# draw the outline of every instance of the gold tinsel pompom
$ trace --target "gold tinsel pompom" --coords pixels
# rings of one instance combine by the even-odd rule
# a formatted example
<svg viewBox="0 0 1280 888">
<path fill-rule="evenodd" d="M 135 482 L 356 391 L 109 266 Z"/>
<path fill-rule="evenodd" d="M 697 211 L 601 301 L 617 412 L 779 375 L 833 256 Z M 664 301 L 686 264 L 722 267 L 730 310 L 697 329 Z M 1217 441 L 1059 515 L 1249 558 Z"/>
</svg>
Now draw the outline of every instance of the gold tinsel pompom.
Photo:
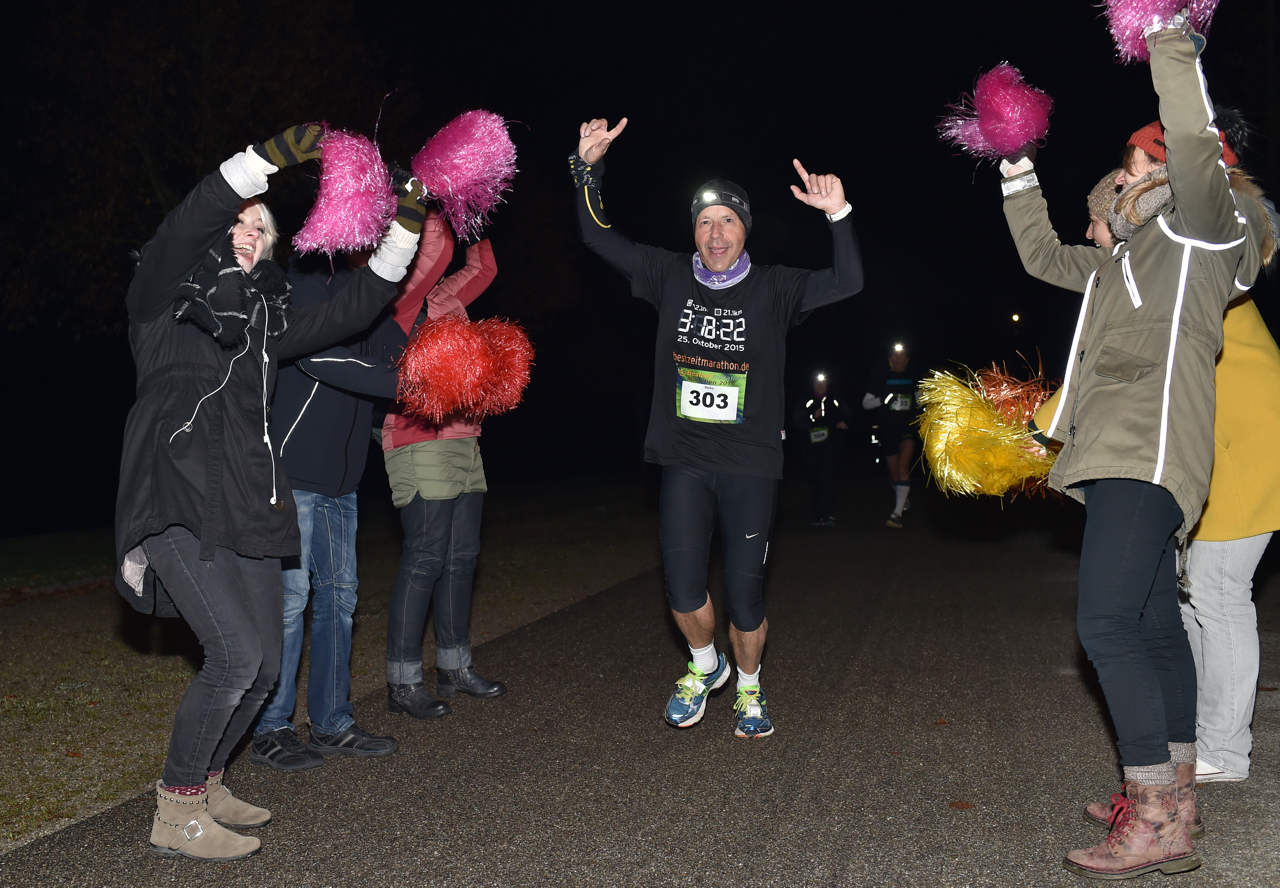
<svg viewBox="0 0 1280 888">
<path fill-rule="evenodd" d="M 924 453 L 932 478 L 945 493 L 1003 495 L 1011 490 L 1016 493 L 1043 485 L 1055 458 L 1030 436 L 1027 424 L 1049 393 L 1042 377 L 1025 383 L 994 367 L 975 373 L 966 369 L 964 377 L 938 370 L 920 384 L 920 400 L 925 409 L 919 421 Z"/>
</svg>

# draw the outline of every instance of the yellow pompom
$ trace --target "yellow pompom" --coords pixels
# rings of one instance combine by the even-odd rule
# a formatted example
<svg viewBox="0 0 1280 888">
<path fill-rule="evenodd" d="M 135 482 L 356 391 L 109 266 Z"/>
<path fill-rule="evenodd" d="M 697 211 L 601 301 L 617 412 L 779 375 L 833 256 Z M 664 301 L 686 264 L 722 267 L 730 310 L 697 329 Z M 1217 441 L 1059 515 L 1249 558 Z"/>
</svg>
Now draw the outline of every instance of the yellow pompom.
<svg viewBox="0 0 1280 888">
<path fill-rule="evenodd" d="M 1032 439 L 1025 424 L 1013 422 L 1006 418 L 991 400 L 984 396 L 979 378 L 970 371 L 964 379 L 948 372 L 935 371 L 920 386 L 920 401 L 925 407 L 919 423 L 926 458 L 933 480 L 946 493 L 1002 495 L 1011 490 L 1021 490 L 1027 485 L 1044 483 L 1055 457 Z"/>
</svg>

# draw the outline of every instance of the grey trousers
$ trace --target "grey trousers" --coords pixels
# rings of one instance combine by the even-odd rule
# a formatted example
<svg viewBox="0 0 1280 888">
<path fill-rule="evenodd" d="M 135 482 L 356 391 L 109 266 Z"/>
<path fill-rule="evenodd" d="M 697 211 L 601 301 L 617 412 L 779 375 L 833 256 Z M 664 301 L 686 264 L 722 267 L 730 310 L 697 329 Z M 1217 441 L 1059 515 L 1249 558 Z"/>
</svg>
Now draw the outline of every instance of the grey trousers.
<svg viewBox="0 0 1280 888">
<path fill-rule="evenodd" d="M 1181 602 L 1181 613 L 1195 660 L 1198 690 L 1197 719 L 1197 755 L 1200 760 L 1233 777 L 1248 777 L 1252 744 L 1251 729 L 1259 670 L 1260 650 L 1255 607 L 1252 601 L 1252 577 L 1272 534 L 1267 534 L 1231 541 L 1192 541 L 1188 557 L 1189 590 Z"/>
</svg>

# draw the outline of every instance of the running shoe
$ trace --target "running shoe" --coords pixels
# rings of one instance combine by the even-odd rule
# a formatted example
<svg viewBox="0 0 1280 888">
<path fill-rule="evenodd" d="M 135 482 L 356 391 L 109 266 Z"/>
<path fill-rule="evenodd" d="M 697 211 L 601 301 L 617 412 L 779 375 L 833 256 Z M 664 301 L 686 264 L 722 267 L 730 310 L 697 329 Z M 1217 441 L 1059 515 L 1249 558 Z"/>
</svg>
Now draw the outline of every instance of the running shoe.
<svg viewBox="0 0 1280 888">
<path fill-rule="evenodd" d="M 773 734 L 774 728 L 768 714 L 767 705 L 761 686 L 740 686 L 737 690 L 737 698 L 735 704 L 737 719 L 736 736 L 747 738 L 761 738 Z"/>
<path fill-rule="evenodd" d="M 717 668 L 710 674 L 698 670 L 693 662 L 688 663 L 689 672 L 676 683 L 676 688 L 667 705 L 664 717 L 668 723 L 679 728 L 689 727 L 700 721 L 704 714 L 707 697 L 710 692 L 723 686 L 729 675 L 725 656 L 722 651 L 718 656 Z"/>
<path fill-rule="evenodd" d="M 885 523 L 885 526 L 890 528 L 899 529 L 903 528 L 902 516 L 899 514 L 891 514 Z"/>
</svg>

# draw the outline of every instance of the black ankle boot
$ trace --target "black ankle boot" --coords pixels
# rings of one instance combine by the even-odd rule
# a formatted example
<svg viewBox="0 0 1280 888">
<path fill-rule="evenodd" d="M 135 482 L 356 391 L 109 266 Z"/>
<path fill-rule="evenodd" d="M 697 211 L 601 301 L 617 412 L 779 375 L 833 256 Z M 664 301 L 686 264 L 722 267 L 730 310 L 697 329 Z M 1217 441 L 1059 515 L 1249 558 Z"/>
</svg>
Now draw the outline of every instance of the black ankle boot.
<svg viewBox="0 0 1280 888">
<path fill-rule="evenodd" d="M 452 710 L 448 704 L 433 697 L 421 682 L 407 684 L 388 684 L 388 710 L 393 713 L 404 713 L 419 719 L 430 719 L 448 715 Z"/>
<path fill-rule="evenodd" d="M 476 671 L 473 666 L 469 666 L 453 670 L 437 668 L 438 682 L 437 695 L 441 697 L 451 697 L 459 692 L 478 698 L 492 698 L 505 693 L 507 689 L 502 682 L 485 680 Z"/>
</svg>

